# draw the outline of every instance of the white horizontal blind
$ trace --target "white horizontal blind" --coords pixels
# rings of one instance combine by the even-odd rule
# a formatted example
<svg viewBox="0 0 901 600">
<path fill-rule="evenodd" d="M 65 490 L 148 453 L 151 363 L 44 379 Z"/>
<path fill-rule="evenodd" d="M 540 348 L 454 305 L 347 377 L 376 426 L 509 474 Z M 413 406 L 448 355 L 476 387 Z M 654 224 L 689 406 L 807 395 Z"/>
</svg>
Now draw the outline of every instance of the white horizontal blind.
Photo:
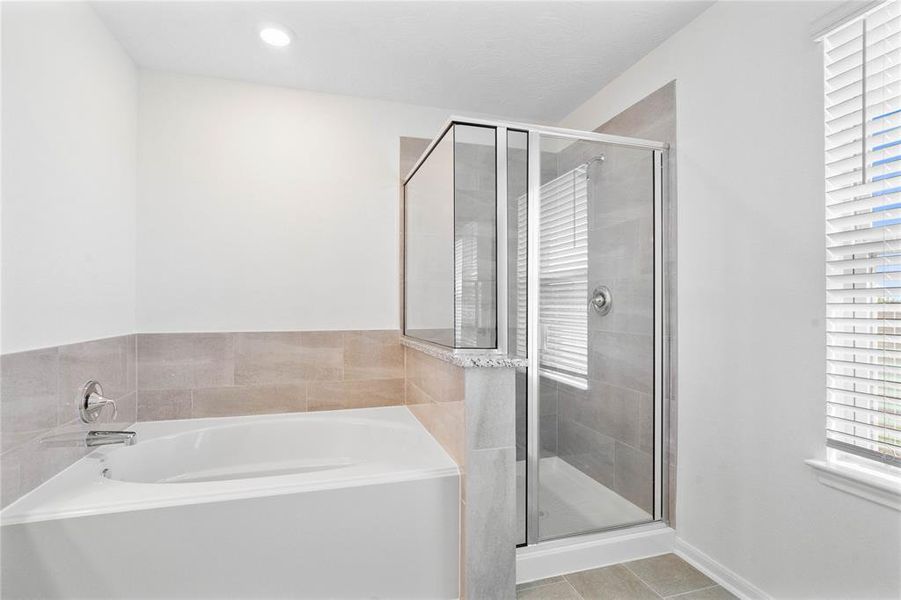
<svg viewBox="0 0 901 600">
<path fill-rule="evenodd" d="M 454 254 L 455 272 L 455 346 L 459 348 L 470 348 L 478 346 L 478 310 L 479 306 L 478 273 L 478 254 L 477 224 L 473 222 L 463 223 L 456 234 Z"/>
<path fill-rule="evenodd" d="M 527 357 L 527 317 L 528 291 L 527 287 L 528 279 L 527 271 L 528 263 L 528 238 L 527 234 L 528 220 L 528 206 L 527 195 L 522 195 L 517 200 L 516 217 L 517 221 L 516 260 L 516 333 L 515 348 L 516 356 Z"/>
<path fill-rule="evenodd" d="M 901 15 L 901 3 L 893 1 L 826 36 L 823 41 L 825 62 L 827 290 L 827 445 L 901 466 Z"/>
<path fill-rule="evenodd" d="M 540 186 L 539 305 L 539 321 L 541 325 L 541 342 L 540 363 L 542 370 L 560 374 L 578 382 L 587 379 L 587 308 L 588 246 L 587 169 L 582 166 Z"/>
</svg>

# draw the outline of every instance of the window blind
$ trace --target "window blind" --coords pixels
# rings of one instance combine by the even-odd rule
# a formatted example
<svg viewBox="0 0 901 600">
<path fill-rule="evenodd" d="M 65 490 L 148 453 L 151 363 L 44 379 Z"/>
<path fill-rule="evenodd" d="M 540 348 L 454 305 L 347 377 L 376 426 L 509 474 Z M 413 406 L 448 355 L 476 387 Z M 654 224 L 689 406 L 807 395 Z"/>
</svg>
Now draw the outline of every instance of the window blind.
<svg viewBox="0 0 901 600">
<path fill-rule="evenodd" d="M 455 346 L 463 348 L 478 347 L 479 315 L 479 279 L 477 223 L 469 222 L 462 225 L 455 234 L 454 262 L 455 266 L 455 300 L 454 304 L 455 318 Z"/>
<path fill-rule="evenodd" d="M 527 357 L 527 319 L 528 291 L 527 287 L 528 279 L 527 269 L 528 265 L 528 238 L 527 234 L 528 222 L 528 204 L 526 195 L 522 195 L 517 199 L 516 216 L 517 229 L 516 250 L 516 267 L 515 271 L 516 283 L 516 329 L 515 352 L 518 357 Z"/>
<path fill-rule="evenodd" d="M 824 36 L 826 148 L 827 408 L 827 446 L 901 466 L 901 3 L 892 1 Z"/>
<path fill-rule="evenodd" d="M 557 374 L 570 383 L 585 385 L 587 376 L 587 301 L 588 255 L 587 170 L 583 165 L 540 186 L 539 319 L 541 326 L 540 364 L 543 371 Z"/>
</svg>

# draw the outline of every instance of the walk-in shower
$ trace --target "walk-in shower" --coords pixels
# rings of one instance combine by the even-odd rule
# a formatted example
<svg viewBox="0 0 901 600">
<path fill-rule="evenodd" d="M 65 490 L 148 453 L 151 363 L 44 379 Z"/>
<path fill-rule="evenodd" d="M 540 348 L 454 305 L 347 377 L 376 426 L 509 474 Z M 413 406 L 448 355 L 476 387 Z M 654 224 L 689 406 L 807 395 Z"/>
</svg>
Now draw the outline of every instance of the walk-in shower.
<svg viewBox="0 0 901 600">
<path fill-rule="evenodd" d="M 527 359 L 528 367 L 517 373 L 516 423 L 519 544 L 526 544 L 666 519 L 664 497 L 666 347 L 663 196 L 667 147 L 659 142 L 523 124 L 453 118 L 433 142 L 404 181 L 404 334 L 463 351 L 478 349 Z"/>
</svg>

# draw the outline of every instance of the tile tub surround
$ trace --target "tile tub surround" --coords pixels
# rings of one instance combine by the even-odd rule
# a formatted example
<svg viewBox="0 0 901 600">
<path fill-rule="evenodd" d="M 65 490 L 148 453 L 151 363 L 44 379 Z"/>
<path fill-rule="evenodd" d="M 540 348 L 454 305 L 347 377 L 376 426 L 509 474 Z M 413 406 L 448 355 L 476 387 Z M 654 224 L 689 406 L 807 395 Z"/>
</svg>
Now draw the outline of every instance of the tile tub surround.
<svg viewBox="0 0 901 600">
<path fill-rule="evenodd" d="M 49 437 L 73 435 L 93 429 L 125 429 L 136 421 L 136 339 L 134 335 L 121 336 L 3 355 L 0 359 L 0 443 L 2 449 L 0 456 L 0 505 L 6 506 L 78 460 L 89 451 L 83 447 L 50 447 L 44 442 Z M 117 418 L 113 422 L 111 412 L 105 412 L 98 423 L 86 426 L 78 418 L 76 400 L 80 388 L 89 378 L 102 382 L 104 395 L 117 401 Z"/>
<path fill-rule="evenodd" d="M 137 361 L 138 417 L 141 421 L 343 409 L 398 405 L 404 403 L 404 356 L 397 331 L 340 331 L 304 332 L 173 333 L 137 334 Z"/>
<path fill-rule="evenodd" d="M 454 364 L 452 353 L 427 353 L 405 344 L 405 394 L 407 406 L 448 452 L 461 469 L 461 596 L 468 598 L 512 598 L 515 592 L 516 499 L 515 460 L 515 368 L 508 366 L 459 366 Z"/>
</svg>

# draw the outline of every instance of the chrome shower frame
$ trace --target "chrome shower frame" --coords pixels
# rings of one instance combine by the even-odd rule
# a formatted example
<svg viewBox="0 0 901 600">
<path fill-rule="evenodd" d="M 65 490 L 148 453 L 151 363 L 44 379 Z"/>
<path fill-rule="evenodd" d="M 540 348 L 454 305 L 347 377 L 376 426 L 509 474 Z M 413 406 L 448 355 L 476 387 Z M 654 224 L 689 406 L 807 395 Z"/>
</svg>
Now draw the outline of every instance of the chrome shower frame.
<svg viewBox="0 0 901 600">
<path fill-rule="evenodd" d="M 664 142 L 526 123 L 451 116 L 402 181 L 404 187 L 449 129 L 456 125 L 493 127 L 496 131 L 497 231 L 497 345 L 495 349 L 453 350 L 460 355 L 508 355 L 507 324 L 507 246 L 502 241 L 507 240 L 507 132 L 514 131 L 527 134 L 528 263 L 527 268 L 527 441 L 526 464 L 526 544 L 530 546 L 541 542 L 538 535 L 539 501 L 538 476 L 540 452 L 539 361 L 538 311 L 539 295 L 539 245 L 541 178 L 541 136 L 549 136 L 577 141 L 597 142 L 650 151 L 653 158 L 654 222 L 654 510 L 652 522 L 668 522 L 668 490 L 669 400 L 672 396 L 670 367 L 673 317 L 669 300 L 674 285 L 667 264 L 673 240 L 667 228 L 672 222 L 667 190 L 669 179 L 669 146 Z M 587 531 L 563 537 L 570 538 L 597 533 L 598 531 Z M 622 529 L 647 525 L 642 523 L 611 528 Z"/>
</svg>

